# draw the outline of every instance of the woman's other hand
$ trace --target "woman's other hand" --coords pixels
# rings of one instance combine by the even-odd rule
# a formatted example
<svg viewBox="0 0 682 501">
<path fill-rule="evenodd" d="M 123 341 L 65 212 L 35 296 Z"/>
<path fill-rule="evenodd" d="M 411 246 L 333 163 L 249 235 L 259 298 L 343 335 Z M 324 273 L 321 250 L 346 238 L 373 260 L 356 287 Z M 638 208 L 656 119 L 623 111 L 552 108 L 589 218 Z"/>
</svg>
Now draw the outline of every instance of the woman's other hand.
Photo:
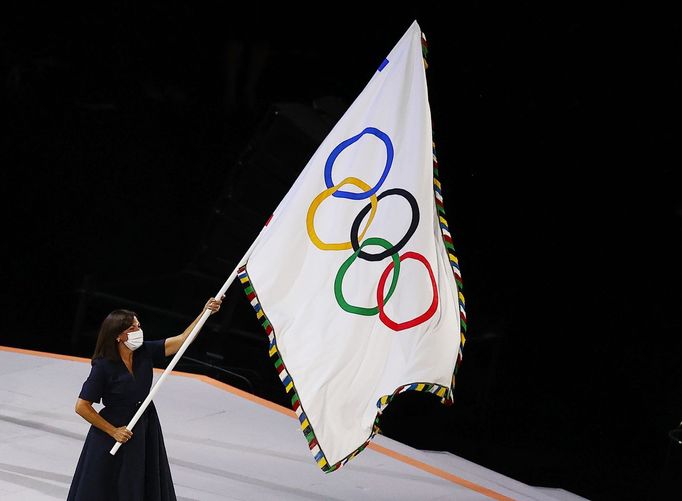
<svg viewBox="0 0 682 501">
<path fill-rule="evenodd" d="M 212 315 L 213 314 L 220 310 L 220 306 L 222 303 L 222 299 L 224 298 L 224 294 L 220 299 L 210 298 L 206 305 L 205 304 L 204 310 L 208 309 L 209 310 L 210 310 Z"/>
<path fill-rule="evenodd" d="M 116 441 L 122 443 L 126 443 L 132 437 L 133 433 L 124 426 L 122 427 L 115 428 L 111 435 Z"/>
</svg>

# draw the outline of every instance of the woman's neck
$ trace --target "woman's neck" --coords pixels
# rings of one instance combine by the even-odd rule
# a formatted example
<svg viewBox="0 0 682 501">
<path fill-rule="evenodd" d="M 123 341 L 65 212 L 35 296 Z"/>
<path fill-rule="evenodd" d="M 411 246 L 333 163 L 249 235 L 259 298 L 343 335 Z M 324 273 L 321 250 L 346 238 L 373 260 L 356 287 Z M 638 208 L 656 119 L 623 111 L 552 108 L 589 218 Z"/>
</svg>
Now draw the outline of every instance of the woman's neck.
<svg viewBox="0 0 682 501">
<path fill-rule="evenodd" d="M 131 350 L 121 343 L 121 344 L 118 345 L 119 353 L 122 360 L 123 362 L 128 364 L 131 363 L 133 355 L 133 351 Z"/>
</svg>

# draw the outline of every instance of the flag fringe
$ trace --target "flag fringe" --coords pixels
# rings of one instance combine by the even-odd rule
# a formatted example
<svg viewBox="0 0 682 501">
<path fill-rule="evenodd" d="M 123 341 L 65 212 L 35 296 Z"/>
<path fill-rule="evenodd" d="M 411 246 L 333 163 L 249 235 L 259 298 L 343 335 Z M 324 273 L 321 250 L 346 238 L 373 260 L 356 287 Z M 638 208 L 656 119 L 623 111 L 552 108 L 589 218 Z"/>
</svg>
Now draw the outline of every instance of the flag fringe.
<svg viewBox="0 0 682 501">
<path fill-rule="evenodd" d="M 441 184 L 439 178 L 439 167 L 437 159 L 433 123 L 432 125 L 432 152 L 434 193 L 436 208 L 444 244 L 454 276 L 458 291 L 458 304 L 460 323 L 460 342 L 458 355 L 455 366 L 448 398 L 442 403 L 452 404 L 454 398 L 452 394 L 455 386 L 455 379 L 462 361 L 463 353 L 463 348 L 466 342 L 465 334 L 467 329 L 465 305 L 465 299 L 462 292 L 463 284 L 459 265 L 459 261 L 456 255 L 451 232 L 448 225 L 443 199 Z M 425 69 L 428 69 L 426 58 L 428 54 L 428 44 L 424 32 L 421 33 L 422 53 Z"/>
</svg>

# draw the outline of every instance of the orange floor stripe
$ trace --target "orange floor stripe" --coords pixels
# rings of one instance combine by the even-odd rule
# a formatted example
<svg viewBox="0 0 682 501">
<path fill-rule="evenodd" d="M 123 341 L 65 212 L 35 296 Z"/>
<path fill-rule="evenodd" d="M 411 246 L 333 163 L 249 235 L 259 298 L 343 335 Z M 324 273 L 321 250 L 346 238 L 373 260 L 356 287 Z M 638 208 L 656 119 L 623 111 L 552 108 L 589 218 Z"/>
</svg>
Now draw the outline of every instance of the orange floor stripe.
<svg viewBox="0 0 682 501">
<path fill-rule="evenodd" d="M 392 450 L 372 442 L 369 442 L 368 448 L 405 463 L 449 481 L 485 495 L 493 499 L 501 501 L 514 501 L 513 499 L 496 492 L 455 475 L 428 464 Z"/>
<path fill-rule="evenodd" d="M 81 362 L 90 362 L 90 359 L 81 357 L 77 357 L 65 355 L 43 352 L 31 350 L 9 347 L 5 346 L 0 346 L 0 351 L 3 351 L 42 357 Z"/>
<path fill-rule="evenodd" d="M 231 393 L 242 398 L 244 398 L 258 404 L 291 417 L 296 418 L 296 413 L 292 410 L 249 393 L 216 380 L 207 376 L 177 371 L 172 371 L 172 374 L 180 376 L 193 378 L 213 386 L 217 388 Z M 156 371 L 163 372 L 161 369 L 153 369 Z"/>
</svg>

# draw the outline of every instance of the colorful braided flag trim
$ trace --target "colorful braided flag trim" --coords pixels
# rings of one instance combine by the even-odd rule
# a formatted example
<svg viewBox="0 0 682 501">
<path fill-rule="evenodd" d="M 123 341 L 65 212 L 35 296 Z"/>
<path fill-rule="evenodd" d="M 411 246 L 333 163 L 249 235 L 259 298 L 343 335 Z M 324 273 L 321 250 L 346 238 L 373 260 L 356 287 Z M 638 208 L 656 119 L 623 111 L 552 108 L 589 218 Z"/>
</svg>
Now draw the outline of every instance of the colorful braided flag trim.
<svg viewBox="0 0 682 501">
<path fill-rule="evenodd" d="M 461 364 L 463 354 L 463 350 L 466 340 L 465 334 L 467 329 L 467 321 L 465 307 L 465 299 L 462 292 L 463 288 L 462 278 L 458 260 L 453 243 L 452 235 L 449 229 L 442 195 L 441 184 L 439 180 L 439 167 L 436 152 L 435 140 L 432 141 L 433 151 L 433 168 L 435 201 L 444 245 L 445 245 L 458 290 L 458 306 L 460 314 L 460 332 L 461 338 L 459 351 L 453 375 L 449 398 L 444 403 L 452 403 L 453 397 L 452 392 L 455 386 L 455 378 Z M 429 68 L 426 62 L 428 51 L 428 43 L 425 35 L 422 31 L 421 43 L 422 41 L 422 53 L 424 60 L 425 68 Z M 432 125 L 432 136 L 434 135 Z"/>
</svg>

